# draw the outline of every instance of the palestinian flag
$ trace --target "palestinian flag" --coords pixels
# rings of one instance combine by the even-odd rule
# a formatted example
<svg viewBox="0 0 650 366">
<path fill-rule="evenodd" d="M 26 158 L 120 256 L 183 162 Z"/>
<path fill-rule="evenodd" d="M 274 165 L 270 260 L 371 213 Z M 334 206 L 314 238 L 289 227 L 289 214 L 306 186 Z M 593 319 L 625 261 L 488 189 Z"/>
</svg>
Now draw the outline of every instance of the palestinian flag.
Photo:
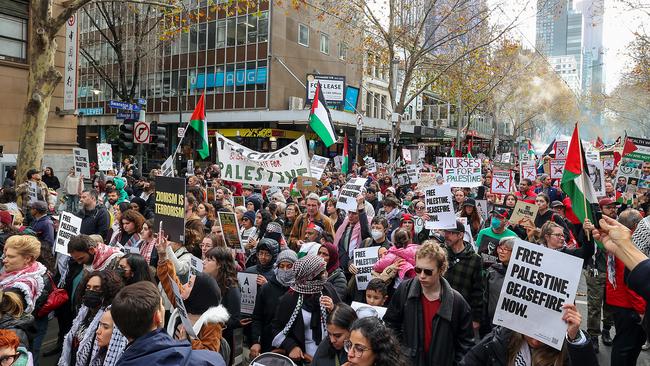
<svg viewBox="0 0 650 366">
<path fill-rule="evenodd" d="M 535 152 L 532 143 L 530 139 L 528 139 L 528 149 L 527 154 L 530 156 L 534 156 L 535 154 Z"/>
<path fill-rule="evenodd" d="M 349 159 L 348 140 L 347 133 L 345 133 L 344 140 L 343 157 L 341 166 L 341 170 L 343 174 L 347 174 L 349 169 Z"/>
<path fill-rule="evenodd" d="M 604 143 L 600 136 L 597 136 L 597 138 L 595 142 L 595 148 L 599 149 L 600 150 L 604 149 L 605 147 Z"/>
<path fill-rule="evenodd" d="M 473 140 L 470 136 L 470 140 L 468 141 L 468 145 L 467 158 L 473 158 L 472 154 L 473 146 Z"/>
<path fill-rule="evenodd" d="M 310 120 L 309 125 L 322 140 L 326 147 L 329 147 L 337 142 L 337 138 L 330 114 L 329 110 L 327 107 L 325 99 L 321 91 L 321 86 L 319 82 L 317 85 L 312 104 L 309 119 Z"/>
<path fill-rule="evenodd" d="M 576 123 L 570 144 L 565 165 L 565 169 L 561 181 L 561 188 L 569 197 L 572 203 L 572 209 L 579 220 L 583 223 L 586 217 L 593 222 L 593 216 L 591 204 L 597 204 L 598 202 L 592 183 L 589 177 L 585 154 L 579 136 L 577 123 Z"/>
<path fill-rule="evenodd" d="M 204 94 L 202 94 L 196 106 L 191 118 L 189 125 L 192 128 L 198 133 L 201 138 L 201 147 L 197 151 L 202 159 L 206 159 L 209 155 L 209 148 L 208 137 L 207 122 L 205 114 L 204 101 Z"/>
</svg>

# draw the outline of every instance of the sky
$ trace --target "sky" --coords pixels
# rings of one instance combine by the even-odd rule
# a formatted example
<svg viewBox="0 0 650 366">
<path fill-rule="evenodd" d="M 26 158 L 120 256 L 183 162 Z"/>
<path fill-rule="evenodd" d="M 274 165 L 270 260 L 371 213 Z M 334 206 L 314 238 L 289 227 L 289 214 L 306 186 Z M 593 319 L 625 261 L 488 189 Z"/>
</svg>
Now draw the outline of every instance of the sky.
<svg viewBox="0 0 650 366">
<path fill-rule="evenodd" d="M 605 8 L 603 42 L 605 50 L 605 74 L 606 92 L 612 91 L 616 86 L 630 61 L 629 57 L 625 54 L 627 46 L 634 38 L 633 33 L 640 29 L 645 20 L 646 28 L 650 29 L 650 16 L 625 7 L 619 0 L 605 0 Z M 495 11 L 496 18 L 501 23 L 511 23 L 520 11 L 521 14 L 516 22 L 516 26 L 512 33 L 513 37 L 520 39 L 525 47 L 533 48 L 535 40 L 535 28 L 536 0 L 489 0 L 487 4 L 501 4 L 505 17 L 499 11 Z M 575 0 L 576 5 L 582 0 Z"/>
</svg>

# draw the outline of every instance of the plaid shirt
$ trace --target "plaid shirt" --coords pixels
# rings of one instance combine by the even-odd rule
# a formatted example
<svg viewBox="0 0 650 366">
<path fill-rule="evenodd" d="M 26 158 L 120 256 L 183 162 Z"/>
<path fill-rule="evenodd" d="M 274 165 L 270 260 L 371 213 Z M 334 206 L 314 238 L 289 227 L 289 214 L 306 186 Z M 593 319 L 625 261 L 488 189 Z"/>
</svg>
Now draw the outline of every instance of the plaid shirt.
<svg viewBox="0 0 650 366">
<path fill-rule="evenodd" d="M 480 321 L 481 317 L 483 302 L 483 286 L 481 258 L 474 250 L 470 243 L 464 242 L 465 248 L 459 253 L 454 253 L 449 246 L 445 246 L 448 256 L 449 268 L 444 276 L 453 289 L 457 290 L 469 304 L 472 310 L 472 317 L 473 321 Z"/>
</svg>

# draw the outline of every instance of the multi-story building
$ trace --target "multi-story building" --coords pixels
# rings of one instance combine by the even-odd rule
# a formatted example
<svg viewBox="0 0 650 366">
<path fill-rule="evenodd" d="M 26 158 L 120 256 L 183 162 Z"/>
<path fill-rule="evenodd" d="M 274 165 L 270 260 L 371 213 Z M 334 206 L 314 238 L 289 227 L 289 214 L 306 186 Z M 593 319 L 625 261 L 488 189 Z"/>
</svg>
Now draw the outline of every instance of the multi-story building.
<svg viewBox="0 0 650 366">
<path fill-rule="evenodd" d="M 581 95 L 582 91 L 582 78 L 581 71 L 582 59 L 581 54 L 578 60 L 575 55 L 567 55 L 565 56 L 552 56 L 548 58 L 552 68 L 565 82 L 576 95 Z"/>
<path fill-rule="evenodd" d="M 0 169 L 4 169 L 0 175 L 0 184 L 5 177 L 6 169 L 15 165 L 18 150 L 20 127 L 27 98 L 29 66 L 30 60 L 28 56 L 30 19 L 29 8 L 29 0 L 0 0 L 0 109 L 3 113 L 0 117 L 0 144 L 3 155 L 0 159 Z M 73 115 L 63 116 L 58 114 L 55 110 L 63 108 L 63 86 L 61 82 L 56 89 L 52 98 L 47 124 L 43 166 L 51 166 L 60 177 L 64 177 L 71 165 L 72 148 L 77 146 L 75 129 L 77 124 L 77 119 Z M 57 69 L 63 74 L 65 42 L 65 29 L 61 29 L 57 38 L 59 46 L 55 60 Z M 57 12 L 61 9 L 56 5 L 53 11 Z"/>
<path fill-rule="evenodd" d="M 193 1 L 194 7 L 207 15 L 173 40 L 158 48 L 142 62 L 136 96 L 147 100 L 147 119 L 169 126 L 170 148 L 158 157 L 162 157 L 178 144 L 177 130 L 181 122 L 187 122 L 200 95 L 205 92 L 206 115 L 210 134 L 218 130 L 227 137 L 236 138 L 250 147 L 261 150 L 275 149 L 305 132 L 309 113 L 305 108 L 309 101 L 305 86 L 310 75 L 332 75 L 344 90 L 345 101 L 332 108 L 332 117 L 338 129 L 348 129 L 351 135 L 357 123 L 356 113 L 362 109 L 358 102 L 362 79 L 362 66 L 364 54 L 360 49 L 362 31 L 351 32 L 349 28 L 332 26 L 333 20 L 319 16 L 319 12 L 308 6 L 297 10 L 274 2 L 262 1 L 257 9 L 228 13 L 224 11 L 214 12 L 206 1 Z M 108 102 L 117 96 L 88 61 L 80 64 L 79 102 L 78 106 L 81 111 L 102 111 L 101 115 L 85 116 L 80 121 L 82 138 L 90 147 L 93 141 L 105 138 L 107 130 L 121 122 L 115 118 L 115 111 L 108 108 Z M 81 18 L 81 46 L 97 54 L 97 58 L 108 64 L 115 64 L 115 54 L 99 35 L 91 20 L 95 10 L 91 7 L 88 15 Z M 369 131 L 387 133 L 388 127 L 380 112 L 364 119 L 364 128 Z M 113 75 L 108 79 L 117 79 L 117 68 L 111 68 Z M 333 146 L 329 153 L 333 154 L 341 147 Z"/>
</svg>

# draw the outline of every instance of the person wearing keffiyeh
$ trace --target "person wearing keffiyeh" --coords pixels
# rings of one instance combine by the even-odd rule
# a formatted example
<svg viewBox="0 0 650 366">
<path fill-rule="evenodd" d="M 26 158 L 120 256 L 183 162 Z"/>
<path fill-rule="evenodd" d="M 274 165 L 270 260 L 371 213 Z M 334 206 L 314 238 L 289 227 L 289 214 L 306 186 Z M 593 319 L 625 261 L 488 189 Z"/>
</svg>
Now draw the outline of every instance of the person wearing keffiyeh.
<svg viewBox="0 0 650 366">
<path fill-rule="evenodd" d="M 36 237 L 28 235 L 16 235 L 9 238 L 6 243 L 4 249 L 4 257 L 2 261 L 3 266 L 0 272 L 0 288 L 4 291 L 13 291 L 20 294 L 25 304 L 25 313 L 30 313 L 34 310 L 35 302 L 39 297 L 43 291 L 45 285 L 43 277 L 47 270 L 42 264 L 36 261 L 40 254 L 41 245 Z"/>
<path fill-rule="evenodd" d="M 327 273 L 325 260 L 317 256 L 308 255 L 294 262 L 293 270 L 295 279 L 288 292 L 280 298 L 276 313 L 272 323 L 274 338 L 272 342 L 273 347 L 283 349 L 294 361 L 310 361 L 316 350 L 318 345 L 327 335 L 325 320 L 328 312 L 332 310 L 334 305 L 341 301 L 332 284 L 327 283 Z M 288 313 L 287 309 L 294 309 Z"/>
</svg>

